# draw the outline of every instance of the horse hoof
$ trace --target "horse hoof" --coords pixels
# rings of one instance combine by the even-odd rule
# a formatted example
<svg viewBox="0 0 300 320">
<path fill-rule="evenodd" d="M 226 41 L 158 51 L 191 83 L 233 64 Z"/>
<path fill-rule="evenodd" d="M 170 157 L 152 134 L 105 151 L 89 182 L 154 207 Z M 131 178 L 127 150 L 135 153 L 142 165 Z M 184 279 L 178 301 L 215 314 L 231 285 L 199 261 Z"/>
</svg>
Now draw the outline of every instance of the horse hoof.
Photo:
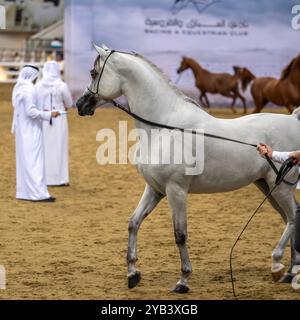
<svg viewBox="0 0 300 320">
<path fill-rule="evenodd" d="M 171 291 L 174 293 L 184 294 L 189 292 L 189 288 L 186 286 L 181 284 L 177 284 L 173 290 Z"/>
<path fill-rule="evenodd" d="M 283 276 L 285 273 L 285 268 L 283 264 L 278 264 L 277 266 L 272 268 L 271 270 L 272 276 L 274 282 L 278 282 Z"/>
<path fill-rule="evenodd" d="M 292 282 L 294 275 L 293 275 L 289 273 L 285 273 L 281 278 L 279 282 L 285 284 L 290 284 Z"/>
<path fill-rule="evenodd" d="M 128 277 L 128 288 L 131 289 L 135 287 L 140 282 L 141 278 L 141 272 L 137 271 L 135 273 L 129 276 Z"/>
<path fill-rule="evenodd" d="M 292 280 L 292 288 L 295 290 L 299 290 L 300 288 L 300 274 L 297 274 Z"/>
<path fill-rule="evenodd" d="M 293 274 L 299 274 L 300 272 L 300 265 L 294 265 L 291 272 Z"/>
</svg>

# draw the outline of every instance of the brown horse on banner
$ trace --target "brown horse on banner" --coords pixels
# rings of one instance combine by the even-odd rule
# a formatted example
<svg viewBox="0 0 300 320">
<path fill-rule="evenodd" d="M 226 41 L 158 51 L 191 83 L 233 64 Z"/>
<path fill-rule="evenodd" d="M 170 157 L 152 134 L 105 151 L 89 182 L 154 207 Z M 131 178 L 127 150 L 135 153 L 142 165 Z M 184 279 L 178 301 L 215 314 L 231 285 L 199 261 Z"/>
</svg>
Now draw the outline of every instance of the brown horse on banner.
<svg viewBox="0 0 300 320">
<path fill-rule="evenodd" d="M 281 76 L 279 80 L 271 77 L 259 77 L 255 79 L 252 85 L 251 89 L 251 93 L 256 106 L 254 113 L 260 112 L 267 103 L 271 102 L 277 105 L 284 106 L 287 108 L 290 113 L 292 114 L 293 108 L 300 105 L 300 55 L 298 55 L 282 70 Z"/>
<path fill-rule="evenodd" d="M 202 105 L 208 108 L 210 107 L 210 103 L 206 94 L 209 93 L 216 94 L 220 94 L 226 97 L 232 98 L 231 108 L 233 112 L 237 112 L 234 107 L 237 97 L 242 101 L 244 109 L 244 113 L 248 112 L 247 111 L 246 101 L 239 91 L 239 79 L 237 75 L 231 75 L 228 73 L 213 73 L 205 69 L 198 64 L 193 58 L 183 57 L 179 68 L 176 72 L 179 74 L 186 70 L 190 68 L 194 74 L 196 87 L 200 90 L 200 101 Z"/>
<path fill-rule="evenodd" d="M 245 91 L 251 82 L 256 78 L 255 76 L 248 68 L 244 67 L 233 66 L 234 73 L 239 79 L 241 83 L 241 87 L 243 91 Z"/>
</svg>

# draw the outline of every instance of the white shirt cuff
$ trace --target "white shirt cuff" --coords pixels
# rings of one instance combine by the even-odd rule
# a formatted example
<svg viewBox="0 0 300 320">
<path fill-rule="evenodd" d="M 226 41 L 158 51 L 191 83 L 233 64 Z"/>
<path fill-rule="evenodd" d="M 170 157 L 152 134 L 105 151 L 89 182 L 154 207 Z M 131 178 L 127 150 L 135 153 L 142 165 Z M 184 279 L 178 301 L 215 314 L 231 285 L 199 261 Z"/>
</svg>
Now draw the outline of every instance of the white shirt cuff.
<svg viewBox="0 0 300 320">
<path fill-rule="evenodd" d="M 279 163 L 282 163 L 289 158 L 289 156 L 290 152 L 283 152 L 273 151 L 272 156 L 272 160 Z"/>
</svg>

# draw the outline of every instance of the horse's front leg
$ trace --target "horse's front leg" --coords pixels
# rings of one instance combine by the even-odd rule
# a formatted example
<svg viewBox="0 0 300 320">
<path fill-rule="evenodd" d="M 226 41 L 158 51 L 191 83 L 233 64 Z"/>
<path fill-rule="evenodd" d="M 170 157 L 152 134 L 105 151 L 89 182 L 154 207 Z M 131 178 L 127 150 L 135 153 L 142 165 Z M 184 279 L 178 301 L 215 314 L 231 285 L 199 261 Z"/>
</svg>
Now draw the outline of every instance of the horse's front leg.
<svg viewBox="0 0 300 320">
<path fill-rule="evenodd" d="M 128 272 L 128 288 L 134 288 L 139 282 L 141 278 L 141 273 L 136 269 L 137 253 L 137 234 L 140 226 L 143 221 L 153 210 L 159 202 L 164 196 L 162 194 L 158 193 L 151 187 L 147 184 L 144 191 L 143 195 L 138 205 L 130 219 L 128 229 L 129 233 L 128 250 L 127 254 Z"/>
<path fill-rule="evenodd" d="M 237 97 L 237 95 L 234 91 L 234 93 L 227 95 L 233 98 L 232 99 L 231 110 L 234 112 L 232 113 L 237 113 L 236 108 L 235 110 L 235 105 Z"/>
<path fill-rule="evenodd" d="M 187 224 L 186 205 L 186 201 L 187 195 L 186 191 L 177 185 L 172 185 L 167 187 L 167 195 L 169 204 L 172 211 L 173 224 L 174 228 L 175 240 L 178 247 L 180 253 L 181 263 L 181 277 L 172 291 L 176 293 L 187 293 L 189 290 L 187 283 L 189 277 L 192 272 L 192 269 L 190 261 L 186 241 L 187 243 Z"/>
<path fill-rule="evenodd" d="M 206 107 L 206 102 L 204 100 L 204 96 L 202 92 L 201 91 L 199 99 L 201 104 L 202 104 L 202 106 L 206 108 L 207 106 Z"/>
<path fill-rule="evenodd" d="M 247 109 L 246 100 L 244 97 L 244 96 L 241 95 L 239 91 L 237 91 L 237 95 L 242 102 L 243 103 L 244 113 L 245 114 L 247 113 Z"/>
<path fill-rule="evenodd" d="M 204 97 L 206 101 L 207 108 L 210 108 L 210 103 L 207 96 L 206 91 L 204 94 Z"/>
</svg>

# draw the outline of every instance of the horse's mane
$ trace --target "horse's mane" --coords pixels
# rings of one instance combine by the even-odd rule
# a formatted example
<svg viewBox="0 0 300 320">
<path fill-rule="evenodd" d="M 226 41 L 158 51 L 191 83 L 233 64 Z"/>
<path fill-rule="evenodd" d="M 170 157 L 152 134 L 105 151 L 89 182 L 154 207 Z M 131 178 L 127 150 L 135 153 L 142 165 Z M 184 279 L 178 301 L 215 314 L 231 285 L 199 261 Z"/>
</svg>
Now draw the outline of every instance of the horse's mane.
<svg viewBox="0 0 300 320">
<path fill-rule="evenodd" d="M 280 80 L 282 80 L 286 79 L 289 75 L 292 69 L 293 65 L 297 58 L 293 58 L 295 59 L 292 59 L 290 63 L 283 69 L 281 75 Z"/>
<path fill-rule="evenodd" d="M 154 71 L 158 72 L 161 76 L 168 84 L 176 94 L 180 97 L 184 99 L 184 101 L 189 102 L 197 106 L 198 107 L 202 108 L 195 100 L 187 96 L 180 90 L 178 88 L 160 68 L 152 62 L 140 54 L 136 53 L 134 53 L 134 55 L 142 60 L 150 66 Z"/>
<path fill-rule="evenodd" d="M 94 69 L 100 60 L 100 55 L 97 55 L 97 56 L 94 62 Z"/>
</svg>

